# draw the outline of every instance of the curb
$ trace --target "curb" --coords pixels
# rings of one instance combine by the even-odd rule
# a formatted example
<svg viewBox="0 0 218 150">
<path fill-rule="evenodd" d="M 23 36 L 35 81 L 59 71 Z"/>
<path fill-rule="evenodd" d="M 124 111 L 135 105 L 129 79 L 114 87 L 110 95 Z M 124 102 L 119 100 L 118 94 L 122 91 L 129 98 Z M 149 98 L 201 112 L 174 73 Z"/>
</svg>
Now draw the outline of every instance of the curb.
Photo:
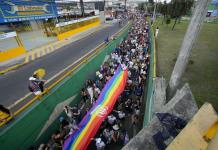
<svg viewBox="0 0 218 150">
<path fill-rule="evenodd" d="M 24 63 L 21 63 L 8 68 L 1 71 L 0 70 L 0 75 L 4 75 L 4 74 L 16 69 L 19 69 L 17 68 L 21 67 L 27 63 L 22 62 Z"/>
<path fill-rule="evenodd" d="M 24 59 L 25 59 L 24 62 L 17 64 L 8 68 L 4 69 L 1 71 L 0 72 L 0 76 L 5 74 L 13 70 L 15 70 L 34 60 L 50 53 L 58 49 L 71 43 L 72 42 L 71 39 L 73 37 L 69 37 L 68 39 L 60 41 L 57 41 L 53 43 L 49 43 L 49 45 L 45 45 L 37 48 L 34 50 L 27 53 Z M 88 35 L 91 35 L 99 31 L 100 30 L 97 30 L 93 32 Z M 30 58 L 29 57 L 31 56 L 34 55 L 34 59 Z M 108 27 L 109 26 L 106 26 L 101 29 L 104 29 Z M 37 49 L 41 49 L 42 50 L 37 50 Z M 48 48 L 48 53 L 47 51 Z M 80 40 L 79 38 L 78 40 Z M 36 55 L 36 59 L 35 57 Z M 42 54 L 44 55 L 41 55 Z"/>
<path fill-rule="evenodd" d="M 70 75 L 83 64 L 87 62 L 90 58 L 92 58 L 97 54 L 98 54 L 100 49 L 106 46 L 104 42 L 103 42 L 96 47 L 90 51 L 91 52 L 87 54 L 87 56 L 85 55 L 81 57 L 84 60 L 80 60 L 82 61 L 74 67 L 68 71 L 61 77 L 56 81 L 49 86 L 44 92 L 43 95 L 49 93 L 50 90 L 58 84 L 64 79 L 68 76 Z M 5 122 L 0 123 L 0 127 L 1 127 L 6 124 L 16 116 L 19 114 L 28 107 L 32 104 L 37 100 L 41 97 L 40 96 L 36 96 L 27 103 L 19 109 L 13 113 L 11 117 L 4 121 Z M 113 37 L 118 35 L 125 29 L 130 25 L 129 23 L 113 35 L 111 36 Z M 15 106 L 15 105 L 21 101 L 25 100 L 29 95 L 29 92 L 27 95 L 16 102 L 9 107 L 11 108 Z M 23 64 L 23 65 L 27 63 L 22 63 L 20 66 Z M 112 41 L 111 39 L 110 42 Z"/>
<path fill-rule="evenodd" d="M 70 37 L 64 40 L 54 42 L 50 43 L 47 45 L 42 46 L 37 48 L 34 50 L 27 53 L 24 59 L 24 62 L 17 64 L 8 68 L 4 69 L 1 71 L 0 72 L 0 76 L 5 74 L 11 71 L 19 68 L 30 62 L 34 61 L 36 59 L 53 52 L 64 46 L 65 46 L 71 43 L 72 41 L 72 39 L 71 39 L 73 36 Z M 87 35 L 91 35 L 99 31 L 99 29 L 97 29 L 97 30 Z M 101 29 L 103 29 L 107 28 L 107 26 L 106 26 Z M 80 39 L 86 38 L 84 37 Z M 80 40 L 79 38 L 78 40 Z"/>
</svg>

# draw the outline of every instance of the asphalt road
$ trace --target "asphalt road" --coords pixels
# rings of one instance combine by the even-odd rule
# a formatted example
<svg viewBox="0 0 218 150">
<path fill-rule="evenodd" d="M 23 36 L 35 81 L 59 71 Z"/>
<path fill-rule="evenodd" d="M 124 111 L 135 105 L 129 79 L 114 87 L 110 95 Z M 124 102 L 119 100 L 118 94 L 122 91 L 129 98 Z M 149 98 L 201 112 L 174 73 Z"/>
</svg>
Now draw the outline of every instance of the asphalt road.
<svg viewBox="0 0 218 150">
<path fill-rule="evenodd" d="M 46 71 L 46 75 L 45 79 L 49 79 L 50 78 L 63 69 L 74 62 L 85 54 L 92 49 L 96 47 L 101 43 L 102 43 L 107 36 L 110 36 L 117 32 L 120 28 L 117 24 L 113 24 L 115 25 L 110 26 L 99 31 L 84 38 L 74 42 L 64 47 L 60 48 L 60 49 L 33 61 L 18 69 L 10 72 L 4 75 L 0 76 L 0 104 L 2 104 L 7 107 L 12 104 L 17 100 L 21 98 L 28 93 L 29 93 L 28 88 L 28 79 L 32 74 L 33 72 L 39 68 L 44 68 Z"/>
</svg>

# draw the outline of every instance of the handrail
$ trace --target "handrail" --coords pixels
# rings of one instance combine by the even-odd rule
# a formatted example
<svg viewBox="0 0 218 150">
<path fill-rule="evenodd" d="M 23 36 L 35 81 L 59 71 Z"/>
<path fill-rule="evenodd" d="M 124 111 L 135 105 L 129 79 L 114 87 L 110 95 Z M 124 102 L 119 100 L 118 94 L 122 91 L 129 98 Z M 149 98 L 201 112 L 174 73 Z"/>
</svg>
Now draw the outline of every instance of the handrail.
<svg viewBox="0 0 218 150">
<path fill-rule="evenodd" d="M 11 117 L 10 117 L 4 121 L 5 122 L 0 123 L 0 127 L 2 126 L 11 120 L 11 119 L 19 114 L 31 105 L 37 100 L 41 98 L 44 95 L 48 93 L 49 93 L 49 91 L 57 85 L 67 77 L 71 75 L 74 71 L 84 64 L 86 64 L 86 62 L 92 58 L 93 58 L 99 53 L 101 49 L 107 46 L 104 42 L 100 44 L 94 49 L 94 50 L 90 52 L 92 54 L 85 56 L 84 60 L 83 60 L 69 71 L 67 72 L 60 78 L 52 84 L 46 89 L 45 90 L 42 94 L 43 95 L 37 96 L 36 96 L 33 98 L 19 109 L 12 114 Z M 127 25 L 126 25 L 121 29 L 117 32 L 110 37 L 114 37 L 118 35 L 128 27 L 131 23 L 132 22 L 128 22 Z M 108 41 L 110 42 L 113 40 Z"/>
<path fill-rule="evenodd" d="M 154 58 L 154 63 L 153 67 L 154 69 L 153 78 L 156 78 L 156 56 L 157 58 L 156 53 L 156 38 L 153 33 L 153 43 L 154 51 L 154 55 L 153 60 Z M 154 34 L 154 31 L 152 27 L 153 32 Z"/>
<path fill-rule="evenodd" d="M 150 23 L 149 27 L 150 29 L 150 35 L 149 33 L 150 39 L 150 45 L 151 43 L 150 49 L 151 53 L 149 54 L 151 54 L 150 61 L 149 78 L 148 79 L 148 86 L 146 100 L 145 113 L 144 117 L 143 126 L 146 126 L 152 118 L 152 107 L 153 101 L 154 85 L 154 80 L 156 77 L 156 48 L 154 38 L 155 40 L 154 36 L 154 32 L 152 27 Z"/>
</svg>

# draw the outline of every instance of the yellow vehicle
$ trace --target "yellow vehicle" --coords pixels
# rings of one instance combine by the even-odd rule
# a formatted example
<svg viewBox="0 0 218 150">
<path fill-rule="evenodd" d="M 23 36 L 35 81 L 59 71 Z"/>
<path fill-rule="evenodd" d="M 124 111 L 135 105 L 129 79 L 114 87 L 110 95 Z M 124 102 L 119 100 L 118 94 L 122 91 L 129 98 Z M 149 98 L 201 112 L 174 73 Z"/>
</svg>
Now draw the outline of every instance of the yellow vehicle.
<svg viewBox="0 0 218 150">
<path fill-rule="evenodd" d="M 0 123 L 3 122 L 11 116 L 10 113 L 10 111 L 2 105 L 0 105 Z"/>
</svg>

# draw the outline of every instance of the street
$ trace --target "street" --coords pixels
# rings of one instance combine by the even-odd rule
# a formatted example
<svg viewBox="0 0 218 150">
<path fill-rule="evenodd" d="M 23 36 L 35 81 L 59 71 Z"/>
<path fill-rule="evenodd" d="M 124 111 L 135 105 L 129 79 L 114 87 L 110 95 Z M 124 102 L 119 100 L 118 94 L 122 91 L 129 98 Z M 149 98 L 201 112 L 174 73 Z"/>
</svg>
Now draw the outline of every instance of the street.
<svg viewBox="0 0 218 150">
<path fill-rule="evenodd" d="M 28 79 L 32 74 L 33 72 L 39 68 L 43 68 L 46 70 L 46 74 L 45 79 L 47 80 L 53 76 L 66 67 L 74 62 L 85 54 L 92 49 L 96 47 L 101 43 L 102 43 L 107 36 L 110 36 L 117 32 L 120 28 L 117 23 L 92 34 L 84 38 L 74 42 L 66 46 L 65 46 L 54 52 L 44 56 L 34 61 L 29 63 L 22 67 L 16 70 L 10 72 L 4 75 L 0 76 L 0 103 L 7 107 L 13 103 L 17 100 L 21 98 L 29 92 L 28 89 Z"/>
</svg>

